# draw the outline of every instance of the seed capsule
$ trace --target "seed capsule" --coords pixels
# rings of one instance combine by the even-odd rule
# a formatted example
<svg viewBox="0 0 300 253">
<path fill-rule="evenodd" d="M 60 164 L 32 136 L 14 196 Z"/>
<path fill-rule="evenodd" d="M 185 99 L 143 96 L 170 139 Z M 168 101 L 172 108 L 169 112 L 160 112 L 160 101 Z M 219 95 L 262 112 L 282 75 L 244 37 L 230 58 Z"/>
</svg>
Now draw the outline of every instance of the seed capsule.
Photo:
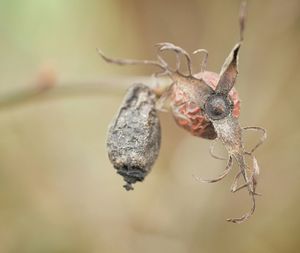
<svg viewBox="0 0 300 253">
<path fill-rule="evenodd" d="M 159 152 L 161 139 L 161 132 L 160 123 L 155 106 L 156 102 L 156 96 L 150 88 L 142 84 L 134 84 L 129 88 L 120 108 L 119 111 L 109 127 L 107 142 L 108 157 L 119 175 L 123 176 L 126 183 L 124 186 L 126 190 L 133 190 L 132 184 L 136 183 L 138 181 L 143 181 L 146 175 L 150 172 L 151 168 L 156 160 Z"/>
</svg>

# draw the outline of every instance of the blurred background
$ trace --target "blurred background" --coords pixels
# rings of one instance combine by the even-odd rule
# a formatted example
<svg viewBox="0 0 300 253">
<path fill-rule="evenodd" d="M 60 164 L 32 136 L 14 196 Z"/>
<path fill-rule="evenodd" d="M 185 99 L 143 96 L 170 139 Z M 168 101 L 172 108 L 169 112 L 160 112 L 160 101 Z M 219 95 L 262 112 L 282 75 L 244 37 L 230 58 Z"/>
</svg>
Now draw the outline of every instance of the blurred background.
<svg viewBox="0 0 300 253">
<path fill-rule="evenodd" d="M 268 131 L 268 141 L 255 153 L 261 168 L 258 190 L 264 195 L 258 198 L 256 213 L 248 222 L 238 225 L 226 222 L 226 218 L 239 216 L 251 208 L 248 193 L 230 194 L 230 186 L 237 168 L 224 180 L 216 184 L 201 184 L 191 176 L 213 177 L 223 170 L 226 163 L 212 159 L 208 154 L 209 141 L 194 137 L 177 126 L 169 114 L 161 112 L 162 144 L 159 159 L 143 183 L 136 183 L 134 191 L 126 192 L 122 186 L 124 181 L 115 171 L 107 158 L 106 147 L 106 134 L 108 125 L 118 109 L 126 90 L 135 76 L 145 76 L 148 81 L 154 69 L 145 66 L 123 67 L 107 64 L 97 55 L 96 48 L 100 48 L 109 56 L 143 59 L 153 59 L 155 55 L 154 43 L 166 41 L 172 42 L 191 52 L 198 48 L 206 48 L 209 52 L 208 70 L 218 72 L 239 36 L 238 23 L 239 1 L 195 0 L 184 1 L 108 0 L 89 1 L 77 0 L 0 0 L 0 197 L 0 252 L 32 253 L 45 252 L 132 252 L 208 252 L 299 252 L 300 242 L 300 184 L 300 155 L 299 101 L 300 85 L 300 0 L 249 0 L 245 39 L 240 56 L 240 74 L 236 85 L 242 101 L 240 122 L 244 126 L 264 126 Z M 259 134 L 249 133 L 245 138 L 248 147 L 257 142 Z M 201 62 L 198 56 L 193 58 L 196 68 Z"/>
</svg>

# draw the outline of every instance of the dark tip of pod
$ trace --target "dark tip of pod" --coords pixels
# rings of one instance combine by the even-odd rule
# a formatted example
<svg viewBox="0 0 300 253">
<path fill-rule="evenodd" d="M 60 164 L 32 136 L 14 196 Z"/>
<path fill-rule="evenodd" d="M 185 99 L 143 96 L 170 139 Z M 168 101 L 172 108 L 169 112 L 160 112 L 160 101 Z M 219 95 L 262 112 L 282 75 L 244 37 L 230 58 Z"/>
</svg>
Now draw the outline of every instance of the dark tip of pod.
<svg viewBox="0 0 300 253">
<path fill-rule="evenodd" d="M 125 165 L 124 166 L 118 169 L 117 172 L 119 174 L 122 176 L 123 176 L 124 180 L 127 184 L 124 185 L 124 187 L 127 191 L 132 190 L 133 190 L 132 184 L 133 184 L 139 181 L 139 182 L 143 181 L 145 177 L 147 174 L 144 170 L 143 172 L 143 168 L 139 167 L 129 167 Z"/>
<path fill-rule="evenodd" d="M 128 89 L 117 115 L 112 122 L 108 132 L 107 145 L 108 155 L 111 162 L 119 175 L 121 175 L 126 183 L 123 187 L 127 190 L 133 190 L 132 184 L 143 181 L 146 176 L 150 171 L 158 156 L 160 147 L 161 133 L 160 124 L 155 105 L 156 105 L 156 96 L 150 88 L 142 84 L 134 84 Z"/>
</svg>

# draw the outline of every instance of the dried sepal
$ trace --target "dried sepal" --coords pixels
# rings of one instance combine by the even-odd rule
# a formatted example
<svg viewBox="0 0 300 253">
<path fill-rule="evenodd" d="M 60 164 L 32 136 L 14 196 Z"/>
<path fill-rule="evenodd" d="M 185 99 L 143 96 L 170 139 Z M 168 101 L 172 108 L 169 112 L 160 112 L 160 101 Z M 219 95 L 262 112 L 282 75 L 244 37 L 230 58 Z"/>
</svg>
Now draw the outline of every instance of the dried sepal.
<svg viewBox="0 0 300 253">
<path fill-rule="evenodd" d="M 202 53 L 204 54 L 203 60 L 202 60 L 200 68 L 200 73 L 202 73 L 206 70 L 208 59 L 208 51 L 205 49 L 198 49 L 193 52 L 194 55 Z"/>
<path fill-rule="evenodd" d="M 229 55 L 226 59 L 221 69 L 219 82 L 216 88 L 216 92 L 224 94 L 228 94 L 234 85 L 238 74 L 238 62 L 239 50 L 241 46 L 242 42 L 244 38 L 245 20 L 246 18 L 246 7 L 247 1 L 243 0 L 240 6 L 239 19 L 240 37 L 239 41 L 234 47 Z"/>
<path fill-rule="evenodd" d="M 233 49 L 225 61 L 225 62 L 220 73 L 220 78 L 218 84 L 216 88 L 216 92 L 219 93 L 226 95 L 228 94 L 234 85 L 238 74 L 238 58 L 239 50 L 241 45 L 239 42 Z"/>
<path fill-rule="evenodd" d="M 214 183 L 219 181 L 226 177 L 231 170 L 232 169 L 233 161 L 232 157 L 229 157 L 228 162 L 223 172 L 218 176 L 214 178 L 210 179 L 206 179 L 200 178 L 195 176 L 195 179 L 203 183 Z"/>
<path fill-rule="evenodd" d="M 183 49 L 180 47 L 168 42 L 164 42 L 162 43 L 157 43 L 156 46 L 158 47 L 158 51 L 159 53 L 167 50 L 172 51 L 176 53 L 176 68 L 174 72 L 175 72 L 179 73 L 180 65 L 181 65 L 180 60 L 180 54 L 182 54 L 185 58 L 187 62 L 187 66 L 189 74 L 187 75 L 191 77 L 192 73 L 191 58 L 189 54 Z"/>
<path fill-rule="evenodd" d="M 216 140 L 214 140 L 211 144 L 209 150 L 210 155 L 214 158 L 218 160 L 227 160 L 227 158 L 221 157 L 217 155 L 214 153 L 214 149 L 216 142 Z"/>
<path fill-rule="evenodd" d="M 216 96 L 212 95 L 210 99 L 207 100 L 208 105 L 205 106 L 207 116 L 211 121 L 217 134 L 217 138 L 222 142 L 227 151 L 230 158 L 235 160 L 239 168 L 239 173 L 235 176 L 234 181 L 231 187 L 231 192 L 236 192 L 242 189 L 246 188 L 251 196 L 252 204 L 250 211 L 238 218 L 231 218 L 226 220 L 235 223 L 241 223 L 249 219 L 255 211 L 256 203 L 255 196 L 260 194 L 256 193 L 257 177 L 259 173 L 259 169 L 257 161 L 253 154 L 254 150 L 264 142 L 266 135 L 265 131 L 263 131 L 263 135 L 258 144 L 249 152 L 245 150 L 242 136 L 243 132 L 240 126 L 237 118 L 233 117 L 231 111 L 228 115 L 224 114 L 222 118 L 216 117 L 213 113 L 215 112 L 214 107 L 219 109 L 220 105 L 225 107 L 224 111 L 231 109 L 227 103 L 216 103 L 223 99 L 225 101 L 228 99 L 226 94 L 220 94 Z M 252 166 L 249 166 L 246 162 L 245 156 L 251 156 L 252 160 Z M 243 129 L 245 130 L 262 130 L 262 129 L 258 127 L 248 127 Z M 238 182 L 241 176 L 245 183 L 239 186 Z M 215 182 L 220 180 L 212 180 L 208 182 Z M 221 180 L 224 177 L 220 177 Z"/>
</svg>

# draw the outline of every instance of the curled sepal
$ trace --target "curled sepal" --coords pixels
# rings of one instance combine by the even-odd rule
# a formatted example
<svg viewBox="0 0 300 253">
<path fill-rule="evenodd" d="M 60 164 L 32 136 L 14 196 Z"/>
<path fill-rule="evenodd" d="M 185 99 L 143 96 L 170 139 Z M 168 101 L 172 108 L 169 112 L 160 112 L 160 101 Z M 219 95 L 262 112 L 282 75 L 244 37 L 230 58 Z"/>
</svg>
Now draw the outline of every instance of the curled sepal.
<svg viewBox="0 0 300 253">
<path fill-rule="evenodd" d="M 216 92 L 219 93 L 226 95 L 230 92 L 235 83 L 236 78 L 238 74 L 238 56 L 241 43 L 237 43 L 234 47 L 229 55 L 225 61 L 222 67 L 220 74 L 220 78 L 216 88 Z"/>
<path fill-rule="evenodd" d="M 159 67 L 164 70 L 166 70 L 166 68 L 161 62 L 150 60 L 145 60 L 127 59 L 122 59 L 112 58 L 105 55 L 101 50 L 97 48 L 98 53 L 102 58 L 102 59 L 108 63 L 110 63 L 120 65 L 137 65 L 141 64 L 146 65 L 151 65 Z"/>
</svg>

